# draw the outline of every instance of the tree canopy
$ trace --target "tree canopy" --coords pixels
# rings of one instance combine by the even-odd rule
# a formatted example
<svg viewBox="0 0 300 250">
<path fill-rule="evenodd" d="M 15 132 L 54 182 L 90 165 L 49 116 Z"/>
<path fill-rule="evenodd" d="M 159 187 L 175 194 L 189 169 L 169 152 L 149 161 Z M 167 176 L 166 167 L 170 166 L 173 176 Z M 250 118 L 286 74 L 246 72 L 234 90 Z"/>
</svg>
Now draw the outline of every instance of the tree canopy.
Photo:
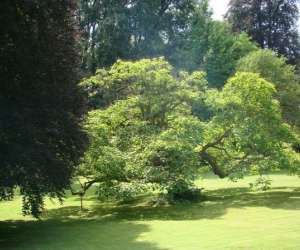
<svg viewBox="0 0 300 250">
<path fill-rule="evenodd" d="M 299 77 L 296 72 L 295 67 L 287 64 L 287 59 L 282 56 L 278 56 L 277 53 L 270 50 L 259 50 L 249 54 L 245 57 L 240 60 L 237 65 L 237 71 L 251 72 L 258 73 L 262 77 L 267 80 L 275 84 L 277 91 L 276 96 L 280 103 L 281 108 L 283 113 L 283 116 L 287 122 L 299 131 L 300 125 L 300 88 Z"/>
<path fill-rule="evenodd" d="M 257 48 L 245 34 L 234 34 L 227 23 L 213 21 L 208 0 L 194 1 L 181 0 L 159 1 L 117 1 L 81 0 L 79 17 L 84 36 L 82 40 L 82 67 L 95 74 L 97 68 L 110 66 L 119 59 L 133 60 L 163 56 L 178 69 L 192 71 L 201 69 L 206 71 L 210 84 L 216 87 L 222 87 L 229 76 L 233 73 L 236 61 Z"/>
<path fill-rule="evenodd" d="M 231 0 L 229 3 L 229 9 L 227 15 L 227 20 L 231 23 L 233 30 L 238 32 L 242 31 L 246 32 L 263 48 L 271 49 L 288 58 L 289 62 L 296 63 L 299 56 L 300 45 L 299 42 L 299 37 L 297 25 L 298 19 L 298 0 L 254 0 L 250 1 L 246 0 Z"/>
<path fill-rule="evenodd" d="M 194 7 L 196 1 L 192 0 L 156 0 L 152 1 L 142 0 L 137 1 L 127 0 L 123 1 L 99 0 L 81 0 L 79 16 L 81 27 L 84 33 L 84 38 L 82 42 L 82 66 L 95 73 L 97 67 L 111 66 L 118 59 L 138 59 L 163 55 L 167 56 L 172 50 L 181 36 L 188 27 L 188 21 Z"/>
<path fill-rule="evenodd" d="M 76 32 L 73 19 L 75 6 L 73 1 L 31 1 L 5 0 L 1 2 L 0 27 L 1 32 L 0 45 L 0 77 L 1 81 L 0 94 L 0 157 L 1 161 L 0 176 L 0 199 L 10 198 L 13 194 L 14 188 L 19 187 L 23 198 L 23 212 L 38 216 L 43 206 L 43 199 L 45 195 L 62 198 L 65 190 L 69 185 L 74 168 L 85 148 L 86 138 L 79 125 L 84 109 L 83 95 L 79 89 L 78 56 L 76 49 Z"/>
<path fill-rule="evenodd" d="M 291 170 L 299 165 L 299 156 L 293 151 L 292 146 L 298 139 L 288 124 L 283 121 L 278 102 L 274 98 L 276 90 L 273 84 L 261 78 L 257 73 L 238 73 L 227 82 L 223 90 L 209 89 L 204 72 L 195 72 L 191 74 L 184 72 L 175 73 L 170 64 L 161 58 L 140 60 L 135 62 L 119 61 L 108 70 L 100 69 L 96 75 L 81 82 L 85 88 L 92 86 L 102 93 L 104 88 L 108 94 L 111 90 L 116 96 L 109 96 L 106 105 L 97 108 L 89 113 L 86 128 L 91 138 L 91 144 L 85 155 L 82 165 L 82 174 L 91 181 L 115 185 L 121 185 L 128 182 L 149 183 L 154 184 L 171 193 L 192 185 L 200 170 L 207 167 L 219 177 L 239 178 L 252 171 L 263 173 L 272 169 L 286 169 Z M 211 110 L 212 114 L 209 119 L 204 120 L 192 112 L 195 104 Z M 94 91 L 90 95 L 98 93 Z"/>
</svg>

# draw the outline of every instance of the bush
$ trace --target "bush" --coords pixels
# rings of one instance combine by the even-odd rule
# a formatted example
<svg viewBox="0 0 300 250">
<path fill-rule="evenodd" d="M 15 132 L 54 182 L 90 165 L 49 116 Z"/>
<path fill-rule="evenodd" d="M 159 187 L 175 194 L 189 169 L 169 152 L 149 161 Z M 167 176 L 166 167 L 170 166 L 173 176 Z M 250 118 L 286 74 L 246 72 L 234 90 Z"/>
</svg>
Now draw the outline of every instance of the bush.
<svg viewBox="0 0 300 250">
<path fill-rule="evenodd" d="M 191 201 L 197 201 L 204 200 L 204 197 L 202 193 L 202 189 L 200 189 L 194 186 L 189 185 L 188 183 L 182 180 L 176 183 L 172 186 L 170 190 L 168 190 L 168 194 L 167 196 L 169 201 L 172 202 Z"/>
<path fill-rule="evenodd" d="M 266 191 L 270 189 L 271 189 L 271 184 L 272 180 L 266 177 L 261 176 L 261 177 L 258 178 L 255 182 L 256 183 L 251 183 L 249 184 L 251 189 L 255 189 L 259 191 Z"/>
</svg>

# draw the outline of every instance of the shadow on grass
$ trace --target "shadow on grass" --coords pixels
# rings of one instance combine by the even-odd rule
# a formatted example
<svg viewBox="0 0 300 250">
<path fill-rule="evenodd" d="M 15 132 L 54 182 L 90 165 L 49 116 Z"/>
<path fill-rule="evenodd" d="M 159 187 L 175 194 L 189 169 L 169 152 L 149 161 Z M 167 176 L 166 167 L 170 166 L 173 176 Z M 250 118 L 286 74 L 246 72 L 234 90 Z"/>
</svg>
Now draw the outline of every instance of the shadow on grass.
<svg viewBox="0 0 300 250">
<path fill-rule="evenodd" d="M 203 202 L 180 204 L 171 206 L 153 207 L 147 204 L 143 198 L 129 204 L 123 204 L 103 203 L 96 202 L 87 210 L 81 212 L 78 206 L 63 207 L 46 211 L 43 217 L 42 221 L 12 221 L 0 222 L 0 249 L 70 249 L 135 250 L 165 250 L 154 244 L 145 242 L 138 241 L 138 238 L 143 234 L 152 230 L 145 222 L 151 220 L 187 220 L 218 219 L 224 215 L 230 208 L 265 207 L 272 209 L 300 210 L 300 189 L 293 190 L 287 187 L 280 187 L 266 192 L 251 192 L 249 188 L 230 188 L 206 191 L 207 200 Z"/>
<path fill-rule="evenodd" d="M 299 210 L 300 210 L 300 189 L 290 189 L 287 187 L 277 187 L 265 192 L 253 192 L 248 188 L 230 188 L 220 189 L 208 192 L 208 200 L 218 202 L 223 206 L 227 208 L 232 208 L 255 207 L 265 207 L 273 209 Z"/>
<path fill-rule="evenodd" d="M 159 247 L 152 243 L 138 241 L 138 237 L 142 234 L 150 231 L 149 226 L 144 224 L 127 222 L 122 221 L 116 222 L 106 222 L 95 220 L 72 219 L 64 220 L 56 220 L 53 219 L 44 221 L 14 221 L 0 222 L 0 249 L 12 249 L 33 250 L 37 249 L 41 250 L 48 249 L 63 250 L 68 249 L 77 250 L 88 250 L 92 249 L 111 250 L 168 250 Z"/>
<path fill-rule="evenodd" d="M 231 208 L 260 207 L 267 207 L 273 209 L 279 209 L 296 210 L 300 209 L 300 190 L 291 190 L 286 187 L 281 187 L 265 192 L 253 192 L 248 188 L 227 188 L 204 192 L 207 197 L 206 202 L 182 203 L 170 206 L 164 206 L 154 207 L 144 202 L 139 199 L 135 202 L 128 204 L 102 204 L 97 202 L 88 209 L 82 213 L 77 206 L 66 207 L 48 210 L 45 216 L 46 219 L 55 219 L 62 220 L 74 217 L 106 221 L 117 220 L 137 221 L 158 220 L 189 220 L 212 219 L 216 219 L 226 214 L 227 210 Z"/>
</svg>

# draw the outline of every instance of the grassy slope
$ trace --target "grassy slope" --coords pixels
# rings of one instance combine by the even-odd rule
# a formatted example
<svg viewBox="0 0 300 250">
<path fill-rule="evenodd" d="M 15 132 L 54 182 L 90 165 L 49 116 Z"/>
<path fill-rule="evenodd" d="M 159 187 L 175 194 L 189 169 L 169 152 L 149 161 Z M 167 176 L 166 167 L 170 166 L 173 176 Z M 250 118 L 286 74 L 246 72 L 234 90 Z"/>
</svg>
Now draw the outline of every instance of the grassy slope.
<svg viewBox="0 0 300 250">
<path fill-rule="evenodd" d="M 184 204 L 168 207 L 155 208 L 147 206 L 142 199 L 138 202 L 128 205 L 101 204 L 94 199 L 92 195 L 88 196 L 84 204 L 90 209 L 82 214 L 78 211 L 79 201 L 75 196 L 67 199 L 63 206 L 47 201 L 47 211 L 42 221 L 35 221 L 30 218 L 23 218 L 20 213 L 20 198 L 10 202 L 0 202 L 0 249 L 56 249 L 71 249 L 134 250 L 185 250 L 218 249 L 300 249 L 300 178 L 281 175 L 273 175 L 273 189 L 267 192 L 250 192 L 247 184 L 255 178 L 249 177 L 239 183 L 234 183 L 214 178 L 208 178 L 198 181 L 199 186 L 203 186 L 210 197 L 208 201 L 202 203 Z"/>
</svg>

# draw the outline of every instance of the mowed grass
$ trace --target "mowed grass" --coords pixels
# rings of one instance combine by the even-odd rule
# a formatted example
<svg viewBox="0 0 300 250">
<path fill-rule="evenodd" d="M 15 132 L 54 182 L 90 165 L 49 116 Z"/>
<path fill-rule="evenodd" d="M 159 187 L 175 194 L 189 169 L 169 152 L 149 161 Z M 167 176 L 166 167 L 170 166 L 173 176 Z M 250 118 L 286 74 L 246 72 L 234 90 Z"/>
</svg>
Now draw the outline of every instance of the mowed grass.
<svg viewBox="0 0 300 250">
<path fill-rule="evenodd" d="M 58 202 L 47 201 L 47 210 L 40 221 L 35 220 L 29 217 L 23 217 L 20 212 L 21 199 L 17 198 L 13 201 L 0 203 L 0 249 L 11 249 L 46 250 L 77 249 L 87 250 L 91 249 L 112 250 L 167 250 L 248 249 L 296 249 L 300 249 L 300 178 L 282 175 L 271 175 L 272 183 L 272 189 L 266 192 L 254 192 L 249 189 L 249 182 L 253 182 L 256 177 L 248 177 L 236 183 L 211 177 L 206 178 L 197 182 L 198 185 L 205 188 L 205 192 L 208 197 L 206 202 L 180 204 L 166 207 L 151 207 L 148 202 L 149 197 L 142 197 L 129 204 L 100 203 L 90 191 L 84 202 L 87 209 L 84 213 L 79 211 L 79 201 L 77 197 L 68 197 L 62 206 Z"/>
</svg>

